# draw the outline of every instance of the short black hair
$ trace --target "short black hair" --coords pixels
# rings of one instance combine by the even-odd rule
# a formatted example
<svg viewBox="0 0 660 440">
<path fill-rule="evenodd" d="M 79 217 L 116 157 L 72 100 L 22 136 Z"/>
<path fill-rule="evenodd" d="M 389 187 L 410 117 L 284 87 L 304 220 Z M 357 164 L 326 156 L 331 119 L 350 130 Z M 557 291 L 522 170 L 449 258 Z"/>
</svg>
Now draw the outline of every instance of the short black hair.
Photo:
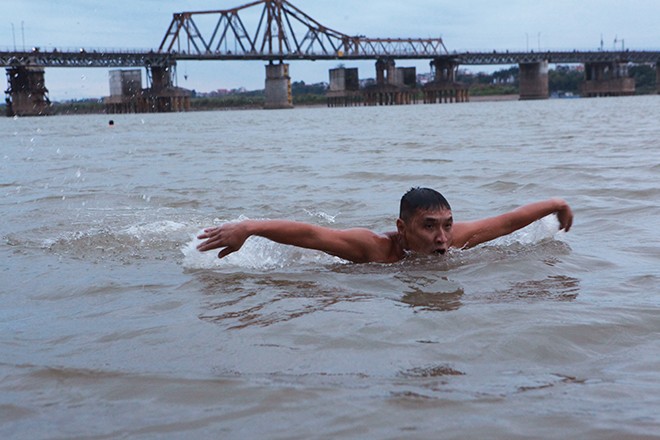
<svg viewBox="0 0 660 440">
<path fill-rule="evenodd" d="M 433 189 L 427 188 L 413 187 L 401 197 L 399 217 L 405 222 L 408 222 L 418 210 L 426 210 L 445 209 L 452 210 L 448 202 L 443 195 Z"/>
</svg>

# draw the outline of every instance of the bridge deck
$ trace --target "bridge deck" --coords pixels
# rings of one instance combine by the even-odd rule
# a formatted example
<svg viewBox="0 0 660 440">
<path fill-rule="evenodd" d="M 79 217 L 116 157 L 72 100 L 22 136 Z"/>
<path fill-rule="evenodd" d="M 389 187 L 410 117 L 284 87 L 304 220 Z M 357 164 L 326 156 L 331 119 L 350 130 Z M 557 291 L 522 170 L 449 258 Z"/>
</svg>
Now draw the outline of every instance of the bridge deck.
<svg viewBox="0 0 660 440">
<path fill-rule="evenodd" d="M 0 67 L 23 66 L 48 67 L 104 67 L 108 68 L 121 67 L 173 66 L 179 60 L 235 60 L 277 61 L 314 60 L 373 60 L 384 58 L 407 60 L 420 59 L 429 60 L 434 58 L 453 60 L 462 65 L 506 65 L 537 62 L 545 60 L 553 64 L 576 64 L 594 62 L 612 62 L 641 64 L 648 63 L 660 63 L 660 51 L 560 51 L 538 52 L 458 52 L 434 55 L 401 52 L 364 55 L 354 55 L 348 54 L 336 55 L 283 53 L 285 54 L 216 53 L 190 54 L 173 52 L 161 53 L 153 51 L 139 52 L 129 50 L 114 52 L 87 50 L 78 52 L 42 51 L 27 52 L 23 51 L 0 52 Z"/>
</svg>

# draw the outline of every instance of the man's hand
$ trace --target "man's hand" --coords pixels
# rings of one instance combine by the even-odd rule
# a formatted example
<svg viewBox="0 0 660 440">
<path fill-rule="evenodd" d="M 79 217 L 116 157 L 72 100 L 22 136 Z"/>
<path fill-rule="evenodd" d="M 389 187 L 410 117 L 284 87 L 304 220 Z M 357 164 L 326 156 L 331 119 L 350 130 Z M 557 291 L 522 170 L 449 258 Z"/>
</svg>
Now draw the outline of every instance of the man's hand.
<svg viewBox="0 0 660 440">
<path fill-rule="evenodd" d="M 196 238 L 200 239 L 207 239 L 196 247 L 200 251 L 206 251 L 219 248 L 224 247 L 218 254 L 218 258 L 222 258 L 234 252 L 239 250 L 250 235 L 245 224 L 243 222 L 239 223 L 227 223 L 221 226 L 204 229 L 206 230 Z"/>
<path fill-rule="evenodd" d="M 572 225 L 573 219 L 573 214 L 568 204 L 564 200 L 559 200 L 560 204 L 560 208 L 556 211 L 556 215 L 558 220 L 560 224 L 560 230 L 564 229 L 567 233 L 569 231 Z"/>
</svg>

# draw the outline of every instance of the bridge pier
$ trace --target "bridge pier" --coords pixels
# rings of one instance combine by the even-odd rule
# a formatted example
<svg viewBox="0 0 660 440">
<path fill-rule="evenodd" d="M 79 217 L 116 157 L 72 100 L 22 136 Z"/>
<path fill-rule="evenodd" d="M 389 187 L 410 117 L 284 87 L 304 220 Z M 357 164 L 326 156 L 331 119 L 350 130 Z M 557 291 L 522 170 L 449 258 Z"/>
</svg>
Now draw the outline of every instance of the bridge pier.
<svg viewBox="0 0 660 440">
<path fill-rule="evenodd" d="M 593 62 L 591 63 L 585 63 L 585 81 L 582 86 L 582 95 L 586 97 L 615 96 L 633 95 L 635 91 L 634 79 L 628 77 L 628 67 L 626 63 L 606 62 Z"/>
<path fill-rule="evenodd" d="M 343 107 L 359 105 L 362 103 L 362 97 L 359 90 L 359 77 L 357 68 L 338 68 L 329 70 L 330 80 L 329 89 L 326 95 L 328 107 Z"/>
<path fill-rule="evenodd" d="M 173 86 L 172 79 L 172 69 L 168 66 L 150 66 L 147 71 L 151 78 L 151 89 L 155 92 L 159 92 L 165 89 Z"/>
<path fill-rule="evenodd" d="M 110 71 L 110 96 L 104 99 L 105 109 L 108 114 L 121 113 L 146 113 L 177 112 L 190 110 L 190 91 L 172 85 L 172 66 L 149 66 L 146 71 L 151 80 L 151 87 L 143 89 L 140 69 Z"/>
<path fill-rule="evenodd" d="M 467 86 L 456 82 L 456 76 L 459 64 L 455 61 L 440 58 L 436 58 L 430 62 L 434 77 L 433 81 L 428 83 L 423 86 L 424 103 L 457 103 L 469 101 L 469 90 Z"/>
<path fill-rule="evenodd" d="M 657 62 L 656 65 L 656 89 L 658 94 L 660 94 L 660 62 Z"/>
<path fill-rule="evenodd" d="M 414 92 L 416 87 L 416 70 L 414 67 L 400 68 L 396 68 L 394 59 L 380 59 L 376 60 L 376 84 L 363 89 L 364 105 L 400 105 L 417 103 L 417 99 Z"/>
<path fill-rule="evenodd" d="M 131 69 L 129 70 L 113 70 L 109 72 L 110 93 L 109 97 L 104 98 L 104 105 L 106 113 L 110 114 L 121 113 L 137 113 L 148 112 L 148 107 L 143 97 L 141 69 Z"/>
<path fill-rule="evenodd" d="M 150 66 L 147 71 L 151 74 L 151 88 L 147 90 L 147 94 L 151 111 L 162 112 L 181 112 L 190 110 L 190 100 L 191 92 L 186 89 L 174 86 L 172 80 L 172 66 Z"/>
<path fill-rule="evenodd" d="M 635 85 L 634 78 L 628 77 L 628 67 L 626 63 L 610 62 L 593 62 L 589 63 L 585 63 L 585 80 L 582 85 L 581 94 L 584 97 L 626 96 L 635 94 Z"/>
<path fill-rule="evenodd" d="M 549 99 L 548 65 L 548 60 L 538 62 L 524 63 L 519 63 L 519 100 Z"/>
<path fill-rule="evenodd" d="M 278 64 L 269 63 L 266 67 L 265 94 L 264 109 L 284 109 L 293 108 L 290 78 L 289 73 L 289 64 L 282 63 Z"/>
<path fill-rule="evenodd" d="M 5 93 L 8 95 L 6 99 L 7 107 L 7 116 L 40 116 L 49 114 L 50 106 L 50 101 L 48 97 L 48 90 L 45 86 L 44 69 L 36 67 L 16 66 L 7 68 L 7 78 L 8 88 Z"/>
</svg>

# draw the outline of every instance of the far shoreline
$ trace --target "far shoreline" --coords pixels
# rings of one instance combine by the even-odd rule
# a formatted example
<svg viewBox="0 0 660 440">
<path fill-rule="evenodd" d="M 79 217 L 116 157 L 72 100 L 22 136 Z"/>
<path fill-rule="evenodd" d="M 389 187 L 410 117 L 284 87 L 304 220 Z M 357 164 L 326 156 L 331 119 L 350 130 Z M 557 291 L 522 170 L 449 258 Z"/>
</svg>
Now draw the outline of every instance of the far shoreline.
<svg viewBox="0 0 660 440">
<path fill-rule="evenodd" d="M 101 100 L 89 100 L 77 102 L 69 102 L 53 101 L 50 108 L 51 110 L 49 114 L 45 116 L 97 114 L 103 115 L 140 114 L 142 113 L 112 113 L 106 112 Z M 233 105 L 223 106 L 219 105 L 199 106 L 192 106 L 187 112 L 222 111 L 263 110 L 263 105 L 260 103 L 251 103 L 244 105 Z M 518 94 L 508 94 L 498 95 L 494 94 L 492 95 L 483 95 L 469 96 L 467 103 L 472 102 L 489 102 L 512 101 L 520 99 Z M 324 102 L 314 101 L 310 102 L 293 103 L 293 108 L 334 108 L 329 106 Z M 0 112 L 5 115 L 6 109 L 6 105 L 0 105 Z M 427 105 L 420 101 L 411 105 Z M 353 107 L 363 107 L 362 102 Z"/>
<path fill-rule="evenodd" d="M 478 95 L 474 96 L 470 95 L 469 98 L 469 102 L 478 102 L 501 101 L 508 101 L 519 100 L 519 94 L 506 94 L 504 95 Z"/>
</svg>

